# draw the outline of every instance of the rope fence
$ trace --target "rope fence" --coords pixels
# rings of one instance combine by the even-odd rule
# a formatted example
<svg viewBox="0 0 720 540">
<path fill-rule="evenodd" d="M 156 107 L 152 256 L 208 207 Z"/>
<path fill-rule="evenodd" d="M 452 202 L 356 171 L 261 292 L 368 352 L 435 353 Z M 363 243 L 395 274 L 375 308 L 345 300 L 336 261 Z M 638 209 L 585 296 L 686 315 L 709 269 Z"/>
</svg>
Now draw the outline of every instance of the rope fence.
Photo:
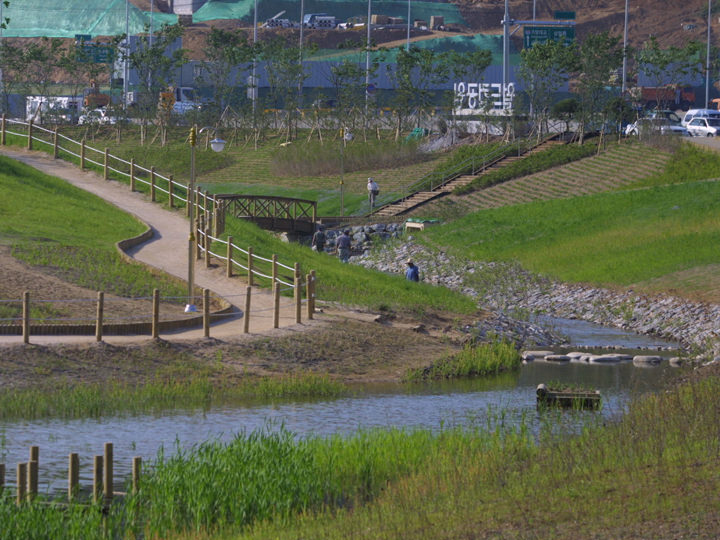
<svg viewBox="0 0 720 540">
<path fill-rule="evenodd" d="M 278 285 L 286 286 L 278 294 L 292 290 L 295 297 L 300 299 L 303 283 L 298 262 L 291 266 L 278 261 L 276 254 L 269 258 L 255 254 L 252 247 L 244 249 L 233 242 L 232 235 L 225 240 L 220 238 L 224 224 L 223 203 L 206 191 L 195 189 L 193 193 L 189 193 L 189 187 L 157 172 L 154 167 L 146 168 L 139 165 L 132 159 L 128 160 L 110 154 L 107 148 L 101 150 L 86 144 L 85 140 L 77 141 L 59 133 L 57 128 L 52 130 L 26 122 L 6 118 L 4 113 L 0 120 L 0 145 L 7 145 L 7 134 L 26 139 L 28 149 L 33 151 L 34 145 L 50 151 L 54 159 L 62 159 L 77 165 L 83 170 L 92 170 L 102 174 L 104 180 L 116 179 L 129 183 L 130 190 L 148 194 L 152 202 L 166 203 L 169 208 L 185 207 L 186 215 L 190 215 L 190 203 L 194 206 L 195 221 L 196 259 L 205 259 L 205 267 L 210 267 L 212 258 L 225 263 L 227 278 L 235 275 L 246 276 L 249 286 L 262 284 L 273 289 Z M 310 282 L 314 296 L 315 271 L 312 278 L 305 281 L 306 289 L 310 290 Z M 307 293 L 308 305 L 314 305 L 314 298 Z M 218 251 L 225 251 L 224 255 Z"/>
</svg>

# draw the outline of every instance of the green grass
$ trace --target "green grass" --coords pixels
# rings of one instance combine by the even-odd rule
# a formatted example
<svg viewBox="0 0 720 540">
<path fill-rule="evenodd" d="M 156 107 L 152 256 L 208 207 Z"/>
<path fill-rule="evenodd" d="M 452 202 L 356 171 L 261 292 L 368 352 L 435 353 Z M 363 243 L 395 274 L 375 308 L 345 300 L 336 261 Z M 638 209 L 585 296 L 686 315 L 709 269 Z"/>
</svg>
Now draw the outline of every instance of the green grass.
<svg viewBox="0 0 720 540">
<path fill-rule="evenodd" d="M 466 345 L 462 351 L 453 355 L 442 358 L 425 368 L 421 368 L 408 371 L 405 376 L 406 380 L 413 381 L 494 375 L 504 371 L 518 370 L 521 365 L 521 359 L 517 350 L 509 343 L 496 342 L 491 344 L 482 344 L 475 346 Z"/>
<path fill-rule="evenodd" d="M 720 153 L 706 149 L 697 144 L 685 142 L 674 152 L 672 159 L 667 164 L 663 172 L 649 177 L 627 187 L 629 188 L 655 186 L 690 182 L 720 177 Z M 651 147 L 647 147 L 648 152 L 652 152 Z"/>
<path fill-rule="evenodd" d="M 229 385 L 220 383 L 207 376 L 197 375 L 191 378 L 167 377 L 136 385 L 114 380 L 97 383 L 71 385 L 61 384 L 51 387 L 24 389 L 7 389 L 0 394 L 0 419 L 73 418 L 99 417 L 111 414 L 137 414 L 164 410 L 206 408 L 219 404 L 241 400 L 245 402 L 272 399 L 335 397 L 349 393 L 346 386 L 323 375 L 304 374 L 269 378 L 249 379 Z"/>
<path fill-rule="evenodd" d="M 566 200 L 553 200 L 493 209 L 469 215 L 451 224 L 433 228 L 423 235 L 431 242 L 470 259 L 517 261 L 530 270 L 554 276 L 567 281 L 627 285 L 692 267 L 720 262 L 720 253 L 716 248 L 720 239 L 720 224 L 716 218 L 720 209 L 720 184 L 715 182 L 699 182 L 604 194 Z"/>
<path fill-rule="evenodd" d="M 144 232 L 145 226 L 135 219 L 98 198 L 63 181 L 40 173 L 34 169 L 11 159 L 0 157 L 0 185 L 3 195 L 0 199 L 0 243 L 11 246 L 13 255 L 29 264 L 41 266 L 76 284 L 115 294 L 149 296 L 154 288 L 159 288 L 164 296 L 183 296 L 183 289 L 172 280 L 159 278 L 140 266 L 124 263 L 113 244 Z"/>
<path fill-rule="evenodd" d="M 239 220 L 228 220 L 225 235 L 233 235 L 233 242 L 237 244 L 236 239 L 242 239 L 242 247 L 253 246 L 255 252 L 262 252 L 266 258 L 275 253 L 280 261 L 295 261 L 300 264 L 302 276 L 311 270 L 315 270 L 318 276 L 317 287 L 317 295 L 320 300 L 340 303 L 349 306 L 366 306 L 376 310 L 396 309 L 421 315 L 428 309 L 460 313 L 472 313 L 476 309 L 473 301 L 468 297 L 445 288 L 423 283 L 408 282 L 403 275 L 393 275 L 366 269 L 357 265 L 341 263 L 338 258 L 324 253 L 312 252 L 309 247 L 294 243 L 284 243 L 251 223 Z M 268 274 L 269 268 L 258 267 L 261 272 Z"/>
</svg>

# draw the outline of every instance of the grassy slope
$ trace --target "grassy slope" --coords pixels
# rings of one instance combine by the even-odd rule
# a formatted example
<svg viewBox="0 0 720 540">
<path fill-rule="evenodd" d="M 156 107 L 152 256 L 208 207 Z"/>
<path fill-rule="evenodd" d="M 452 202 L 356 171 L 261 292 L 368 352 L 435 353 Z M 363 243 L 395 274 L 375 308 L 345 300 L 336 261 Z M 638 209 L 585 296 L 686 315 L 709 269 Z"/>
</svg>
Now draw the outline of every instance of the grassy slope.
<svg viewBox="0 0 720 540">
<path fill-rule="evenodd" d="M 31 264 L 47 266 L 57 269 L 68 278 L 79 285 L 122 295 L 149 295 L 156 286 L 165 294 L 178 295 L 183 293 L 172 281 L 159 279 L 139 266 L 124 263 L 115 249 L 115 242 L 141 234 L 146 229 L 140 222 L 97 197 L 56 178 L 50 177 L 11 159 L 0 156 L 0 242 L 13 247 L 13 254 Z"/>
</svg>

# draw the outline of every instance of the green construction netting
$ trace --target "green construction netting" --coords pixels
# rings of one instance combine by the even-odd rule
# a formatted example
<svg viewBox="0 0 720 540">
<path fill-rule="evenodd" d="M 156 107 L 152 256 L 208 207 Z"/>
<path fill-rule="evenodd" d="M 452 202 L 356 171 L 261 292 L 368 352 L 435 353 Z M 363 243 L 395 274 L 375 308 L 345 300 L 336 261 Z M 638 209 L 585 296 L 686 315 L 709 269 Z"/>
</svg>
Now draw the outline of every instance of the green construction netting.
<svg viewBox="0 0 720 540">
<path fill-rule="evenodd" d="M 201 22 L 220 19 L 251 19 L 254 0 L 210 0 L 193 15 L 194 22 Z M 367 17 L 367 0 L 305 0 L 304 5 L 305 13 L 327 13 L 342 21 L 355 16 Z M 413 0 L 411 4 L 411 18 L 429 21 L 431 15 L 443 16 L 445 24 L 465 24 L 457 6 L 444 2 L 422 1 Z M 258 2 L 258 20 L 262 22 L 280 12 L 285 11 L 282 17 L 299 22 L 300 16 L 300 2 L 296 0 L 266 0 Z M 372 0 L 372 13 L 407 19 L 407 0 Z"/>
<path fill-rule="evenodd" d="M 464 52 L 483 49 L 492 51 L 493 56 L 492 65 L 502 64 L 502 35 L 492 35 L 478 34 L 476 35 L 461 35 L 444 38 L 436 38 L 413 42 L 412 46 L 420 48 L 429 48 L 437 52 L 443 52 L 453 50 L 459 52 Z M 336 50 L 324 49 L 319 51 L 309 60 L 328 61 L 340 61 L 347 58 L 352 61 L 364 61 L 365 52 L 345 52 Z M 384 62 L 395 62 L 397 55 L 398 48 L 383 52 L 373 52 L 373 58 Z M 511 65 L 519 65 L 520 55 L 511 41 L 511 48 L 510 61 Z"/>
<path fill-rule="evenodd" d="M 40 0 L 11 0 L 10 7 L 3 7 L 2 16 L 10 18 L 10 22 L 1 35 L 8 37 L 52 37 L 73 38 L 77 34 L 96 36 L 106 36 L 124 34 L 126 19 L 126 0 L 84 0 L 80 1 Z M 150 26 L 151 13 L 142 11 L 130 4 L 128 20 L 130 35 L 141 33 Z M 177 23 L 177 16 L 155 12 L 151 15 L 153 27 L 158 29 L 163 23 L 172 24 Z"/>
</svg>

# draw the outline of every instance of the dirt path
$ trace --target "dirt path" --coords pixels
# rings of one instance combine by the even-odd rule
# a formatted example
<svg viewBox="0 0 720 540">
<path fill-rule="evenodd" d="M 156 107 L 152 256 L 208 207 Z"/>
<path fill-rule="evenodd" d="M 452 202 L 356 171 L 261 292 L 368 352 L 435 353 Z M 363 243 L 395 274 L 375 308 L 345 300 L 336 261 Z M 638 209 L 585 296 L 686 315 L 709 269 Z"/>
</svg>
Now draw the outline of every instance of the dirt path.
<svg viewBox="0 0 720 540">
<path fill-rule="evenodd" d="M 96 195 L 122 210 L 135 216 L 150 227 L 154 234 L 149 241 L 130 250 L 128 254 L 139 261 L 182 279 L 187 279 L 188 225 L 187 219 L 179 212 L 172 212 L 155 203 L 150 202 L 142 193 L 130 192 L 127 185 L 114 181 L 105 181 L 95 173 L 81 170 L 70 164 L 60 160 L 55 160 L 43 153 L 27 151 L 15 148 L 1 147 L 0 153 L 23 162 L 45 173 L 65 180 L 73 185 Z M 206 288 L 235 306 L 235 318 L 215 323 L 211 326 L 211 337 L 222 338 L 241 336 L 243 328 L 242 310 L 247 283 L 240 277 L 226 278 L 223 268 L 218 267 L 206 269 L 203 264 L 195 264 L 195 285 Z M 252 291 L 252 307 L 249 327 L 251 334 L 273 332 L 272 296 L 269 290 L 254 287 Z M 294 306 L 291 299 L 283 297 L 281 301 L 280 326 L 301 329 L 308 323 L 296 324 Z M 32 336 L 31 341 L 38 344 L 62 342 L 67 343 L 93 342 L 95 336 Z M 203 337 L 202 328 L 173 332 L 161 335 L 162 339 L 177 340 L 199 339 Z M 106 336 L 105 341 L 113 343 L 126 343 L 147 340 L 149 336 Z M 0 343 L 20 343 L 23 339 L 19 336 L 0 336 Z"/>
</svg>

